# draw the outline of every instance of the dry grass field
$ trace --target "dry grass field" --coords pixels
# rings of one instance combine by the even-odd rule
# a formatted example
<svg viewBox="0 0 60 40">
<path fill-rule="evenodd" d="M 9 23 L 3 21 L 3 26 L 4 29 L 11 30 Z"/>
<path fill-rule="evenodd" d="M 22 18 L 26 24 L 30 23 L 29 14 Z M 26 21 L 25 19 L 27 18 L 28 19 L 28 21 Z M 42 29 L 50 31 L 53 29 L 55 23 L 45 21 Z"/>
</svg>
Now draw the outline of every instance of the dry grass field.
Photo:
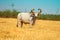
<svg viewBox="0 0 60 40">
<path fill-rule="evenodd" d="M 30 29 L 29 24 L 24 24 L 22 28 L 19 26 L 20 27 L 16 27 L 16 25 L 17 19 L 13 18 L 0 18 L 0 40 L 60 40 L 60 21 L 56 21 L 44 20 L 37 20 L 35 25 L 31 28 Z"/>
</svg>

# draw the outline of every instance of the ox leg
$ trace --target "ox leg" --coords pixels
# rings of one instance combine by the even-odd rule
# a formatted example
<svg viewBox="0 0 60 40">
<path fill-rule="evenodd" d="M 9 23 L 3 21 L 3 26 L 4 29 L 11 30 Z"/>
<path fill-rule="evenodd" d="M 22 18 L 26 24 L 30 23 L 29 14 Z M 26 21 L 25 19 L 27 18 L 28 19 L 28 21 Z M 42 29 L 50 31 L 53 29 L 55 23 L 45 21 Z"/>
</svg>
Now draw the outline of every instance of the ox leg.
<svg viewBox="0 0 60 40">
<path fill-rule="evenodd" d="M 18 27 L 18 21 L 16 26 Z"/>
<path fill-rule="evenodd" d="M 21 23 L 21 29 L 23 25 L 23 24 L 22 20 Z"/>
<path fill-rule="evenodd" d="M 16 26 L 18 27 L 20 21 L 17 21 L 17 25 Z"/>
<path fill-rule="evenodd" d="M 18 19 L 17 21 L 17 25 L 16 25 L 18 28 Z"/>
<path fill-rule="evenodd" d="M 19 18 L 17 21 L 17 26 L 16 24 L 17 28 L 20 24 L 21 20 Z"/>
<path fill-rule="evenodd" d="M 33 20 L 32 26 L 33 25 L 34 25 L 36 20 Z"/>
<path fill-rule="evenodd" d="M 30 21 L 30 28 L 32 28 L 32 25 L 33 21 Z"/>
<path fill-rule="evenodd" d="M 32 26 L 33 21 L 32 18 L 34 17 L 30 17 L 30 29 Z"/>
</svg>

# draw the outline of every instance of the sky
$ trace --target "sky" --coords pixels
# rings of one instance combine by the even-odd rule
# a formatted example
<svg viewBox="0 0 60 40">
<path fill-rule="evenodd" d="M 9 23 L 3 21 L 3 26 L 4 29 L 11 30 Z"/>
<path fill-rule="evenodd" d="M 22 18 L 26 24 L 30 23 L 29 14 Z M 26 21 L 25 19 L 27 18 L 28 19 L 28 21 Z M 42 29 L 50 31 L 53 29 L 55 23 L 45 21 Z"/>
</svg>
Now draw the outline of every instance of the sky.
<svg viewBox="0 0 60 40">
<path fill-rule="evenodd" d="M 25 12 L 30 12 L 30 10 L 34 8 L 36 13 L 37 11 L 38 13 L 38 8 L 42 9 L 42 13 L 47 14 L 60 14 L 60 0 L 0 0 L 0 11 L 3 10 L 8 10 L 6 9 L 13 10 L 14 9 L 18 11 Z M 14 4 L 13 8 L 12 5 L 12 4 Z"/>
</svg>

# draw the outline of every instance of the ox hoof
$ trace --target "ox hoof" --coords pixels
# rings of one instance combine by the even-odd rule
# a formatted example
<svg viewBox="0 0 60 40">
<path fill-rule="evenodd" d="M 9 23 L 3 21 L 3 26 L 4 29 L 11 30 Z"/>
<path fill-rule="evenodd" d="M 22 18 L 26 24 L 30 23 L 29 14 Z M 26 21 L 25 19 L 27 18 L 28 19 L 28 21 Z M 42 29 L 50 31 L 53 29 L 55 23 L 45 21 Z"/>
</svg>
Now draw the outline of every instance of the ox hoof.
<svg viewBox="0 0 60 40">
<path fill-rule="evenodd" d="M 17 27 L 19 26 L 17 25 L 16 25 Z"/>
<path fill-rule="evenodd" d="M 22 26 L 21 27 L 22 29 Z"/>
</svg>

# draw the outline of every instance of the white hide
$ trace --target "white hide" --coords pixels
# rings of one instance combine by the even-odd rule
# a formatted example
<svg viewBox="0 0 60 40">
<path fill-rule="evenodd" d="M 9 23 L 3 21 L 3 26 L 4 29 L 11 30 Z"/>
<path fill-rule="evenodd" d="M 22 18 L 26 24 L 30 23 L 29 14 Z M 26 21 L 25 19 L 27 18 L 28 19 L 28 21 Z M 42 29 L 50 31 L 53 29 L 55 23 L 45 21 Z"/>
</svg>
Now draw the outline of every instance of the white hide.
<svg viewBox="0 0 60 40">
<path fill-rule="evenodd" d="M 19 13 L 17 17 L 17 24 L 18 26 L 18 22 L 19 22 L 23 20 L 25 22 L 30 24 L 30 28 L 31 27 L 33 22 L 32 17 L 29 16 L 32 14 L 28 13 Z M 35 17 L 37 17 L 38 13 L 35 13 Z"/>
</svg>

